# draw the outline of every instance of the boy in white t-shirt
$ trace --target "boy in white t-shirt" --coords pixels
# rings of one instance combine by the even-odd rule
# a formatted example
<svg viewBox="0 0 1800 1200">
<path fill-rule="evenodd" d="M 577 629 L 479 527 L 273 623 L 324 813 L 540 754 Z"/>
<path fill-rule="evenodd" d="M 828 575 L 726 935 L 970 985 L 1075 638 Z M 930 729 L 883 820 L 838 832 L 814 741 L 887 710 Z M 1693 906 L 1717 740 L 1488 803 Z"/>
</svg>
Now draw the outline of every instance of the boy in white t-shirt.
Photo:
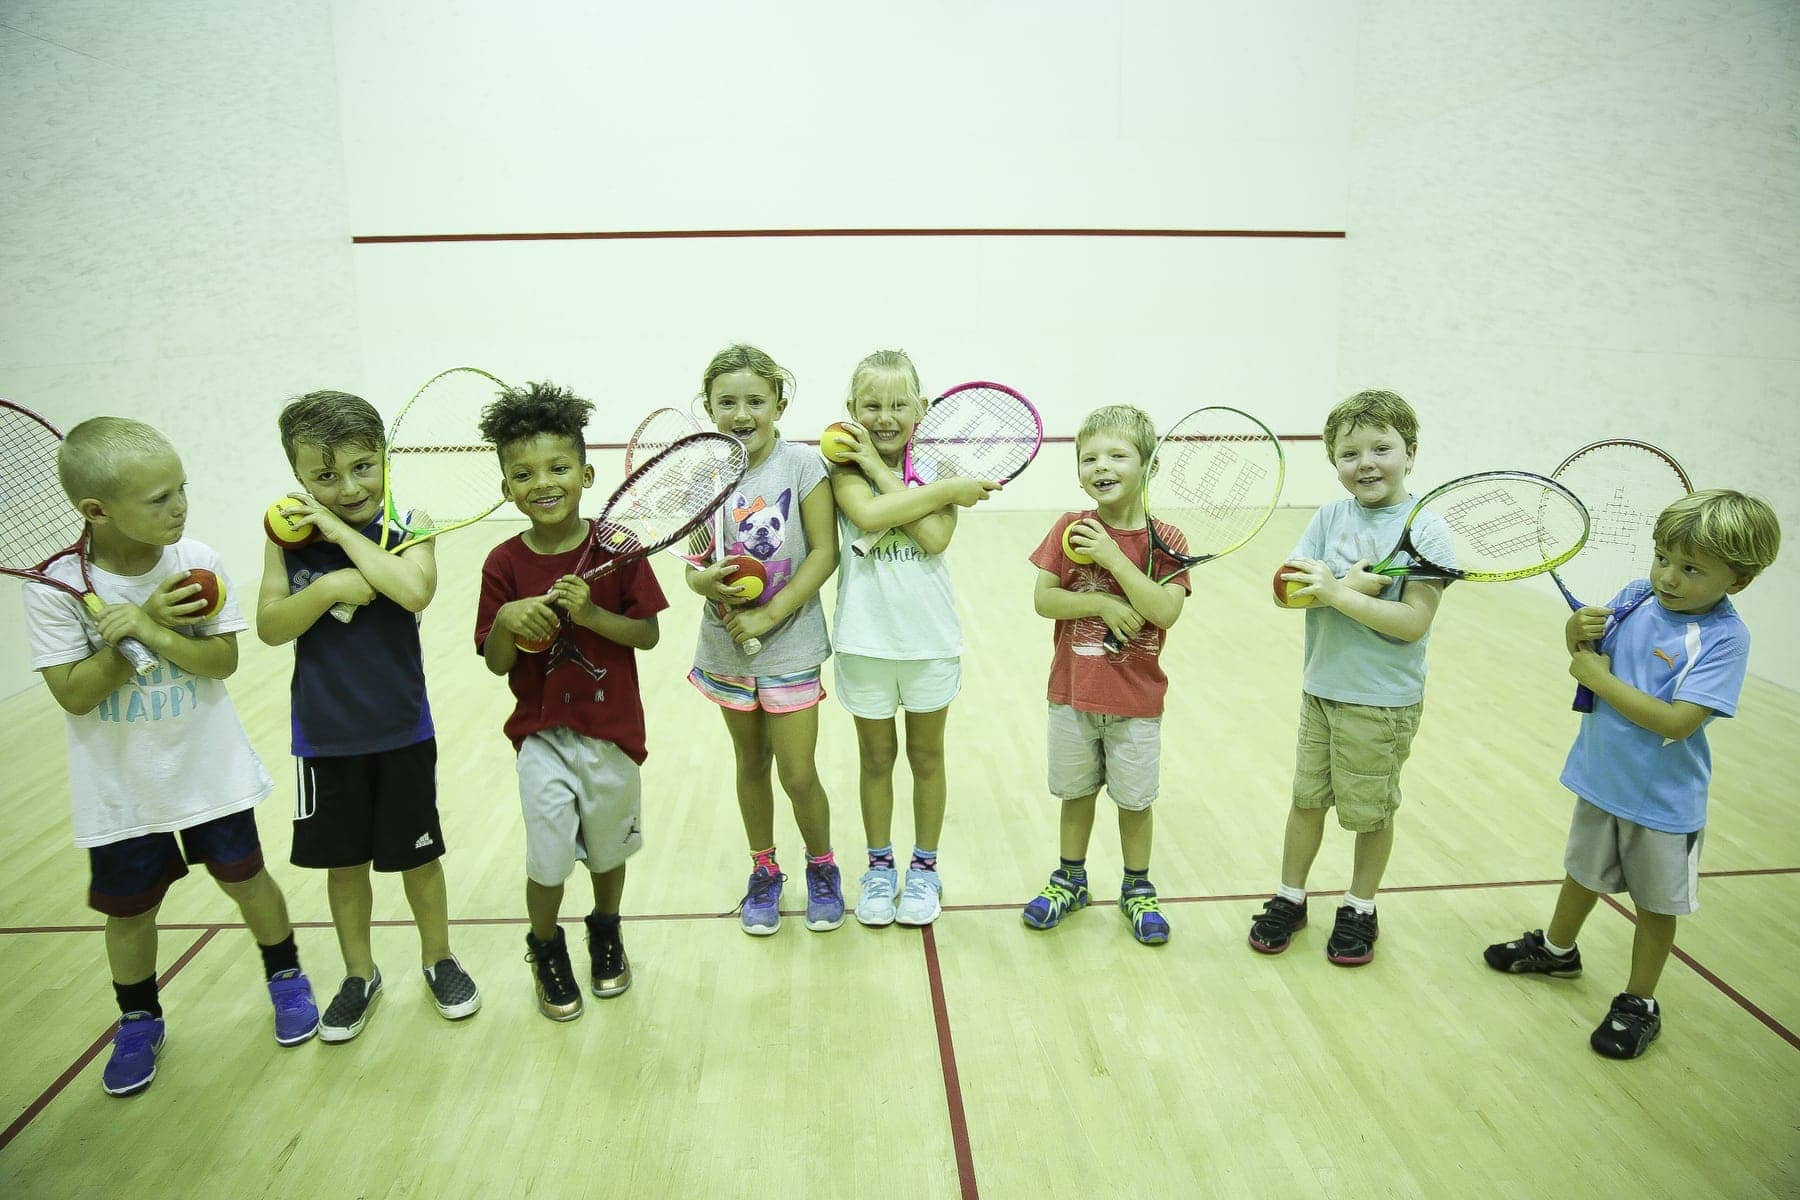
<svg viewBox="0 0 1800 1200">
<path fill-rule="evenodd" d="M 109 1095 L 132 1095 L 151 1084 L 166 1031 L 156 986 L 157 910 L 170 884 L 201 862 L 238 906 L 261 952 L 280 1045 L 297 1045 L 313 1037 L 319 1021 L 310 983 L 302 972 L 284 898 L 265 868 L 252 808 L 272 790 L 272 781 L 251 747 L 222 682 L 238 665 L 236 634 L 247 626 L 227 585 L 222 561 L 213 549 L 183 536 L 187 512 L 184 467 L 168 439 L 147 424 L 100 416 L 71 429 L 57 458 L 63 490 L 87 523 L 94 590 L 107 606 L 91 620 L 79 599 L 36 583 L 22 591 L 32 664 L 65 711 L 75 844 L 89 850 L 91 906 L 106 916 L 106 949 L 122 1017 L 102 1079 Z M 212 571 L 220 579 L 223 606 L 210 617 L 189 572 L 197 567 Z M 157 654 L 157 669 L 140 677 L 114 647 L 132 637 Z M 53 567 L 79 586 L 80 566 L 71 555 Z"/>
</svg>

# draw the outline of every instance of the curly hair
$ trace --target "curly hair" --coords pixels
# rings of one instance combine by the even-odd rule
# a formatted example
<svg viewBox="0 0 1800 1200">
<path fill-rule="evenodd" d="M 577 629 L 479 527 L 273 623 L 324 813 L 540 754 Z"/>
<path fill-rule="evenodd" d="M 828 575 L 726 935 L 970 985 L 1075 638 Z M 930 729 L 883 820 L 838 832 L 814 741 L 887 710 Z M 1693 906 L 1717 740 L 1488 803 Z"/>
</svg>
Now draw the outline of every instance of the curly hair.
<svg viewBox="0 0 1800 1200">
<path fill-rule="evenodd" d="M 508 388 L 482 411 L 480 425 L 481 436 L 495 446 L 503 461 L 510 446 L 540 435 L 565 437 L 575 448 L 582 463 L 586 462 L 584 428 L 594 408 L 593 403 L 576 395 L 568 389 L 548 382 L 528 382 L 521 386 Z"/>
</svg>

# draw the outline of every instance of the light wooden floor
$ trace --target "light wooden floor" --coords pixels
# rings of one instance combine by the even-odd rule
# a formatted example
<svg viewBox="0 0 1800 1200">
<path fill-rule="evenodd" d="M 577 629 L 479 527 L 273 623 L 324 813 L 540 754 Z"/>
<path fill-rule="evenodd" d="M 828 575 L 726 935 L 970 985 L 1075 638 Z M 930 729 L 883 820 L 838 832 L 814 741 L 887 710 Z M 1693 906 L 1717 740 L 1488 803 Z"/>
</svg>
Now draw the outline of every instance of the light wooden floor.
<svg viewBox="0 0 1800 1200">
<path fill-rule="evenodd" d="M 1049 515 L 975 512 L 951 551 L 969 644 L 965 687 L 949 726 L 953 797 L 941 849 L 949 909 L 933 931 L 843 929 L 821 936 L 790 920 L 773 940 L 745 938 L 729 916 L 748 871 L 721 721 L 683 680 L 695 634 L 691 599 L 670 571 L 663 644 L 642 662 L 650 724 L 645 850 L 633 860 L 625 899 L 635 987 L 566 1026 L 536 1016 L 523 950 L 522 843 L 510 749 L 499 730 L 510 697 L 470 647 L 476 571 L 486 549 L 515 527 L 489 526 L 444 543 L 444 588 L 425 619 L 456 946 L 486 997 L 477 1017 L 451 1026 L 430 1009 L 398 881 L 379 881 L 376 944 L 387 992 L 363 1036 L 343 1046 L 276 1047 L 255 953 L 229 902 L 198 872 L 174 888 L 162 912 L 169 1043 L 154 1087 L 125 1102 L 104 1096 L 97 1080 L 113 1009 L 96 915 L 84 908 L 84 857 L 68 844 L 61 715 L 41 688 L 0 704 L 6 771 L 0 928 L 0 1195 L 846 1197 L 1537 1196 L 1767 1197 L 1800 1195 L 1800 873 L 1800 824 L 1792 818 L 1800 697 L 1752 680 L 1739 718 L 1713 726 L 1716 775 L 1700 914 L 1685 922 L 1662 988 L 1666 1032 L 1643 1060 L 1622 1065 L 1593 1056 L 1585 1039 L 1624 979 L 1632 927 L 1623 912 L 1599 906 L 1581 939 L 1589 973 L 1575 982 L 1499 977 L 1480 962 L 1482 945 L 1547 921 L 1569 808 L 1555 780 L 1573 728 L 1558 631 L 1566 609 L 1532 585 L 1453 588 L 1434 630 L 1428 710 L 1410 766 L 1375 963 L 1352 972 L 1322 958 L 1332 900 L 1314 900 L 1314 925 L 1279 959 L 1248 950 L 1246 924 L 1275 879 L 1290 778 L 1301 620 L 1266 603 L 1266 577 L 1307 516 L 1284 511 L 1252 550 L 1209 567 L 1173 636 L 1154 872 L 1176 933 L 1161 951 L 1135 945 L 1113 904 L 1098 905 L 1046 935 L 1024 929 L 1016 913 L 1055 862 L 1057 808 L 1043 790 L 1043 689 L 1049 629 L 1031 613 L 1029 553 Z M 322 1004 L 341 978 L 320 875 L 288 867 L 287 655 L 246 638 L 232 693 L 279 787 L 261 812 L 261 829 Z M 852 897 L 862 849 L 851 720 L 828 700 L 820 756 Z M 1350 839 L 1333 827 L 1311 883 L 1322 892 L 1345 885 Z M 1103 808 L 1090 865 L 1103 896 L 1118 878 L 1117 836 Z M 799 840 L 785 811 L 777 821 L 786 860 L 797 866 Z M 900 812 L 894 842 L 909 845 L 910 815 Z"/>
</svg>

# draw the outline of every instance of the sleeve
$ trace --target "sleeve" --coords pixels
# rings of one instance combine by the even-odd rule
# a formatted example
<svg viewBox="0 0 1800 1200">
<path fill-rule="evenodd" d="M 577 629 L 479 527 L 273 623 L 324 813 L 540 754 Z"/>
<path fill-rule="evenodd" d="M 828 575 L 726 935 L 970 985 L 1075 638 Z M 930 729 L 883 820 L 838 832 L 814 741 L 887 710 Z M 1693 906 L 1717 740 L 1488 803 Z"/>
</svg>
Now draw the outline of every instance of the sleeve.
<svg viewBox="0 0 1800 1200">
<path fill-rule="evenodd" d="M 651 565 L 647 559 L 639 559 L 626 568 L 622 588 L 624 600 L 623 616 L 633 619 L 644 619 L 655 615 L 668 608 L 669 604 Z"/>
<path fill-rule="evenodd" d="M 1325 555 L 1325 516 L 1328 506 L 1322 506 L 1316 510 L 1304 531 L 1300 540 L 1287 557 L 1291 558 L 1300 558 L 1323 559 Z"/>
<path fill-rule="evenodd" d="M 220 555 L 209 545 L 196 542 L 193 548 L 192 561 L 185 564 L 186 569 L 201 568 L 212 571 L 220 580 L 224 596 L 224 602 L 219 613 L 209 620 L 191 627 L 193 637 L 205 637 L 243 632 L 250 627 L 242 612 L 236 588 Z"/>
<path fill-rule="evenodd" d="M 804 447 L 795 444 L 796 453 L 794 470 L 796 502 L 802 501 L 809 496 L 816 486 L 827 479 L 827 471 L 824 461 L 820 455 L 810 452 Z"/>
<path fill-rule="evenodd" d="M 1708 639 L 1695 656 L 1675 688 L 1673 699 L 1702 706 L 1721 716 L 1732 717 L 1735 713 L 1747 669 L 1750 635 L 1741 622 L 1735 620 L 1722 629 L 1702 626 L 1699 636 Z"/>
<path fill-rule="evenodd" d="M 88 622 L 80 601 L 64 592 L 41 584 L 27 582 L 21 590 L 31 667 L 36 670 L 84 661 L 98 651 L 97 638 L 90 638 Z"/>
<path fill-rule="evenodd" d="M 1050 530 L 1028 558 L 1030 562 L 1041 569 L 1062 577 L 1068 560 L 1062 549 L 1062 539 L 1065 529 L 1080 517 L 1080 513 L 1066 513 L 1054 522 Z"/>
<path fill-rule="evenodd" d="M 507 543 L 503 543 L 491 550 L 484 563 L 475 625 L 474 644 L 477 655 L 485 655 L 485 643 L 493 626 L 499 607 L 513 599 L 516 587 L 509 555 L 506 551 Z"/>
</svg>

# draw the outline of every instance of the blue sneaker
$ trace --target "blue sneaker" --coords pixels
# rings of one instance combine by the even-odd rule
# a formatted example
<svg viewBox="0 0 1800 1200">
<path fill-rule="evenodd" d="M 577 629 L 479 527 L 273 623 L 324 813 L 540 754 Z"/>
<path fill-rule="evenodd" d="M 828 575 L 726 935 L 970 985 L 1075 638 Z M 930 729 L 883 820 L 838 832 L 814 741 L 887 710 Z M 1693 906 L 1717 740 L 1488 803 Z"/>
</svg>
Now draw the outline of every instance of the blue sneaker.
<svg viewBox="0 0 1800 1200">
<path fill-rule="evenodd" d="M 863 874 L 860 881 L 860 895 L 855 914 L 859 922 L 868 927 L 882 927 L 892 924 L 896 919 L 895 898 L 897 887 L 897 872 L 892 868 L 872 868 Z"/>
<path fill-rule="evenodd" d="M 740 905 L 743 931 L 754 936 L 769 936 L 775 934 L 780 926 L 779 904 L 785 875 L 768 871 L 759 867 L 750 874 L 747 893 Z"/>
<path fill-rule="evenodd" d="M 909 868 L 906 873 L 903 891 L 897 907 L 897 919 L 902 926 L 920 927 L 932 924 L 941 913 L 941 881 L 938 872 Z"/>
<path fill-rule="evenodd" d="M 123 1014 L 113 1040 L 113 1050 L 103 1072 L 102 1082 L 105 1092 L 115 1096 L 127 1096 L 145 1090 L 155 1078 L 157 1058 L 165 1040 L 165 1024 L 163 1019 L 140 1011 Z"/>
<path fill-rule="evenodd" d="M 845 908 L 841 887 L 840 869 L 834 864 L 816 865 L 809 863 L 805 869 L 808 891 L 808 901 L 806 913 L 806 925 L 809 930 L 821 932 L 837 929 L 844 922 Z"/>
<path fill-rule="evenodd" d="M 308 978 L 298 968 L 277 973 L 267 983 L 269 994 L 274 1007 L 276 1040 L 283 1046 L 298 1045 L 311 1039 L 319 1029 L 319 1014 Z"/>
<path fill-rule="evenodd" d="M 1089 904 L 1091 895 L 1085 882 L 1075 882 L 1060 868 L 1052 873 L 1044 889 L 1023 908 L 1022 919 L 1025 924 L 1035 929 L 1050 929 L 1059 924 L 1065 917 Z"/>
<path fill-rule="evenodd" d="M 1120 908 L 1131 927 L 1134 937 L 1143 945 L 1164 945 L 1170 938 L 1170 927 L 1160 908 L 1154 886 L 1147 879 L 1122 889 L 1120 900 Z"/>
</svg>

